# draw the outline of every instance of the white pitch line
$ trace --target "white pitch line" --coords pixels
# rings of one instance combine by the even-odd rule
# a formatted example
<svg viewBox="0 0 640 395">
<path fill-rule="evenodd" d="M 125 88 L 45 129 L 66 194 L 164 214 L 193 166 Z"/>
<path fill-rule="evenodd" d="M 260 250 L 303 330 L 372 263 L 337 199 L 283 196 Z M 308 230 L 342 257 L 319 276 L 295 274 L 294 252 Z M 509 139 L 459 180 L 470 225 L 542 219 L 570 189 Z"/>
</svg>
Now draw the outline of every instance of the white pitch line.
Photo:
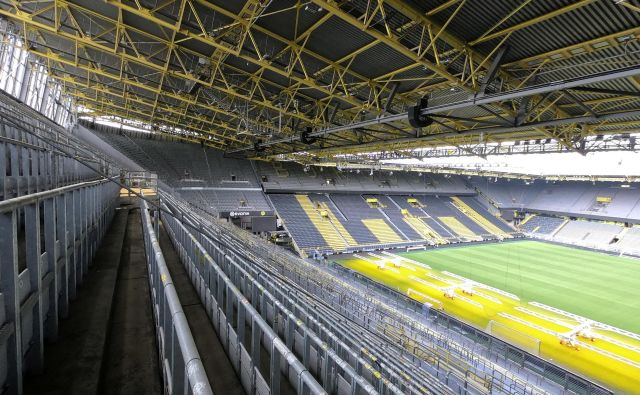
<svg viewBox="0 0 640 395">
<path fill-rule="evenodd" d="M 427 268 L 427 269 L 431 269 L 431 267 L 427 264 L 423 263 L 407 258 L 397 255 L 390 253 L 386 251 L 381 251 L 382 254 L 395 258 L 398 258 L 405 261 L 413 264 L 416 265 Z"/>
</svg>

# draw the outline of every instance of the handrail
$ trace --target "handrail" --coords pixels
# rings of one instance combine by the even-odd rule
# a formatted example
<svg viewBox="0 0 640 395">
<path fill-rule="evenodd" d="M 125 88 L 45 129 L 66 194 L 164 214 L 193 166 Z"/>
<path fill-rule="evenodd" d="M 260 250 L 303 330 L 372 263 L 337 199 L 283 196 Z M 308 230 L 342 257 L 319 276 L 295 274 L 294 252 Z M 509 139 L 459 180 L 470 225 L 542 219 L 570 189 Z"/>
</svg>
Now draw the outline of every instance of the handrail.
<svg viewBox="0 0 640 395">
<path fill-rule="evenodd" d="M 188 212 L 182 212 L 178 202 L 165 195 L 165 202 L 170 202 L 178 217 L 201 231 L 194 237 L 204 246 L 206 252 L 213 256 L 213 261 L 219 263 L 230 276 L 232 281 L 240 279 L 258 289 L 261 299 L 273 305 L 275 310 L 281 312 L 285 320 L 289 322 L 286 326 L 292 325 L 311 344 L 327 353 L 326 357 L 332 361 L 344 371 L 346 379 L 362 391 L 375 393 L 385 387 L 385 393 L 405 393 L 401 386 L 406 376 L 395 373 L 395 366 L 402 366 L 399 363 L 384 367 L 382 372 L 378 371 L 380 367 L 371 366 L 359 353 L 360 347 L 339 326 L 345 325 L 343 318 L 335 317 L 328 319 L 320 315 L 320 310 L 332 316 L 335 312 L 326 311 L 324 304 L 316 304 L 306 297 L 300 297 L 294 289 L 287 286 L 277 274 L 261 266 L 258 262 L 254 261 L 255 266 L 243 262 L 243 258 L 236 255 L 223 240 L 219 240 L 220 248 L 211 241 L 216 238 L 201 223 Z M 377 379 L 372 382 L 362 377 L 364 370 Z M 189 247 L 193 248 L 195 241 L 190 237 Z M 438 393 L 448 393 L 443 386 Z M 352 328 L 349 333 L 356 333 L 358 329 Z M 260 311 L 266 308 L 260 303 Z M 326 384 L 326 379 L 322 377 L 322 382 Z M 326 343 L 329 347 L 322 346 Z"/>
<path fill-rule="evenodd" d="M 206 395 L 214 395 L 212 390 L 181 304 L 158 242 L 148 210 L 148 205 L 145 199 L 140 199 L 140 205 L 144 236 L 144 244 L 149 272 L 149 279 L 150 285 L 155 292 L 152 292 L 153 310 L 157 328 L 164 336 L 159 335 L 160 351 L 164 366 L 162 370 L 165 377 L 165 384 L 171 389 L 168 393 L 186 394 L 184 384 L 188 385 L 191 394 Z M 181 357 L 176 359 L 176 352 L 180 353 Z M 177 345 L 173 340 L 177 338 Z"/>
<path fill-rule="evenodd" d="M 187 237 L 190 241 L 190 248 L 183 246 L 187 254 L 195 253 L 201 263 L 206 263 L 205 270 L 211 273 L 215 273 L 215 277 L 209 274 L 208 278 L 219 279 L 213 283 L 218 290 L 217 294 L 210 288 L 213 299 L 219 299 L 218 295 L 222 295 L 220 285 L 227 288 L 227 299 L 233 295 L 236 299 L 239 310 L 241 305 L 247 321 L 258 326 L 266 338 L 266 343 L 271 345 L 272 352 L 277 352 L 280 357 L 271 360 L 285 360 L 298 378 L 298 385 L 303 384 L 308 388 L 311 394 L 325 394 L 326 392 L 307 369 L 278 336 L 274 330 L 261 315 L 216 262 L 212 258 L 206 250 L 181 222 L 170 216 L 163 216 L 163 222 L 171 228 L 178 227 L 173 232 L 181 231 L 183 237 Z M 305 392 L 298 388 L 299 394 Z M 222 304 L 221 300 L 217 303 Z M 239 311 L 238 316 L 242 315 Z M 174 237 L 178 237 L 177 233 Z"/>
<path fill-rule="evenodd" d="M 38 200 L 53 197 L 77 189 L 97 185 L 108 182 L 112 180 L 104 178 L 99 180 L 82 182 L 61 187 L 31 194 L 8 199 L 6 200 L 0 201 L 0 212 L 6 211 L 38 201 Z"/>
</svg>

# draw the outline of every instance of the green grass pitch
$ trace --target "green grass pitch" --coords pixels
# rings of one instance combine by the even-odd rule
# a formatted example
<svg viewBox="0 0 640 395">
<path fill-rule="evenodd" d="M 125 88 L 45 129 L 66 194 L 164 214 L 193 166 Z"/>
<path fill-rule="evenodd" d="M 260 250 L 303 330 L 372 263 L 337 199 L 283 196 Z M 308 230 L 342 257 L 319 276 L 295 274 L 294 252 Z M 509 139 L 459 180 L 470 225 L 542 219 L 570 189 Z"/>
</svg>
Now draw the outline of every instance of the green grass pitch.
<svg viewBox="0 0 640 395">
<path fill-rule="evenodd" d="M 408 252 L 399 255 L 430 265 L 434 269 L 451 272 L 465 277 L 515 294 L 525 301 L 535 301 L 640 334 L 640 260 L 622 257 L 535 241 L 508 242 Z"/>
</svg>

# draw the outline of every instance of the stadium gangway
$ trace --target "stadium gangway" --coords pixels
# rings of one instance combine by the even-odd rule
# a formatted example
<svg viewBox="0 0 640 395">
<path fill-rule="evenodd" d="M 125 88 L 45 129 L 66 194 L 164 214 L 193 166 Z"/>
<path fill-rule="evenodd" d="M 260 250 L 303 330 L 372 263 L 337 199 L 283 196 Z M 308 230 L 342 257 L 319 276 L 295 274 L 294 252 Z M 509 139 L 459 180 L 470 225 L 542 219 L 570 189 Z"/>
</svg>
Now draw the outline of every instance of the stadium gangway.
<svg viewBox="0 0 640 395">
<path fill-rule="evenodd" d="M 156 236 L 155 228 L 150 217 L 148 205 L 144 199 L 140 199 L 140 209 L 143 228 L 144 246 L 149 277 L 150 293 L 158 343 L 164 386 L 167 393 L 203 395 L 213 395 L 210 385 L 194 340 L 168 268 L 166 264 Z"/>
<path fill-rule="evenodd" d="M 9 394 L 22 394 L 24 372 L 38 373 L 43 369 L 45 340 L 55 341 L 58 334 L 58 320 L 68 315 L 69 301 L 75 298 L 77 289 L 82 282 L 88 270 L 92 259 L 113 217 L 117 203 L 118 186 L 107 179 L 84 182 L 6 200 L 0 202 L 0 291 L 0 317 L 4 318 L 0 325 L 0 348 L 5 350 L 0 356 L 0 365 L 6 368 L 5 380 L 0 385 Z M 18 238 L 24 238 L 26 267 L 19 267 Z"/>
<path fill-rule="evenodd" d="M 435 387 L 441 392 L 447 392 L 447 388 L 442 386 L 437 380 L 432 380 L 430 381 L 430 383 L 428 379 L 424 386 L 428 386 Z M 362 332 L 362 328 L 350 328 L 352 333 L 358 334 L 358 332 Z M 415 366 L 407 366 L 405 372 L 415 370 Z M 314 308 L 315 306 L 317 309 L 318 301 L 314 301 Z M 298 304 L 292 308 L 295 309 L 299 309 Z M 387 371 L 387 374 L 391 374 L 391 376 L 396 375 Z M 255 262 L 252 262 L 252 267 L 255 267 Z M 330 316 L 328 313 L 321 316 Z M 274 289 L 278 289 L 281 287 L 274 287 Z M 356 369 L 360 366 L 356 365 Z M 415 380 L 419 382 L 423 380 Z M 394 379 L 394 376 L 389 378 Z M 197 221 L 193 219 L 194 223 Z M 319 313 L 315 315 L 320 316 Z M 341 321 L 345 321 L 343 318 Z M 358 361 L 362 363 L 362 360 Z M 288 294 L 291 296 L 291 293 Z M 209 229 L 209 227 L 206 228 Z M 276 292 L 278 291 L 273 291 Z"/>
</svg>

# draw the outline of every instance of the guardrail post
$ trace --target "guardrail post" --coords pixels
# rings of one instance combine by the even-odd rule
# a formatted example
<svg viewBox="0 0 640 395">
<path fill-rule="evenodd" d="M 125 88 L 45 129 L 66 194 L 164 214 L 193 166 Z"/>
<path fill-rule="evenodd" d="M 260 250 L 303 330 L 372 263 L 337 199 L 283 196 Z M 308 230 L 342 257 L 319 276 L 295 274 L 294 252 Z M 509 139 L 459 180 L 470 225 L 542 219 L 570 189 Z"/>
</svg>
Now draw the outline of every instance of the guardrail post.
<svg viewBox="0 0 640 395">
<path fill-rule="evenodd" d="M 5 314 L 5 325 L 9 325 L 6 341 L 7 363 L 7 385 L 9 394 L 22 394 L 22 342 L 20 336 L 21 332 L 20 302 L 17 295 L 18 287 L 18 256 L 17 233 L 17 214 L 15 209 L 8 212 L 0 213 L 0 232 L 3 236 L 0 240 L 0 276 L 0 290 L 3 294 Z"/>
<path fill-rule="evenodd" d="M 29 351 L 28 361 L 29 369 L 37 373 L 42 372 L 44 361 L 43 319 L 42 302 L 42 280 L 40 218 L 39 202 L 35 202 L 25 206 L 25 236 L 26 258 L 26 266 L 29 271 L 30 293 L 27 299 L 36 298 L 32 308 L 32 344 Z"/>
<path fill-rule="evenodd" d="M 72 235 L 72 224 L 69 211 L 71 198 L 71 193 L 66 193 L 56 197 L 56 214 L 57 220 L 56 225 L 59 241 L 60 257 L 55 266 L 56 274 L 60 283 L 61 292 L 59 310 L 60 308 L 61 317 L 66 318 L 69 312 L 69 302 L 70 296 L 69 287 L 70 253 L 69 255 L 70 243 L 70 235 Z"/>
<path fill-rule="evenodd" d="M 275 338 L 272 342 L 271 348 L 270 363 L 270 388 L 272 394 L 280 394 L 280 380 L 281 376 L 280 365 L 280 354 L 277 348 Z"/>
<path fill-rule="evenodd" d="M 56 225 L 60 223 L 64 223 L 64 220 L 58 218 L 57 224 L 55 217 L 56 203 L 59 197 L 52 197 L 44 200 L 43 204 L 44 214 L 44 231 L 46 258 L 45 274 L 51 278 L 48 282 L 47 299 L 48 297 L 48 314 L 44 331 L 44 336 L 49 340 L 56 341 L 58 332 L 58 317 L 59 311 L 58 302 L 59 288 L 56 264 L 58 257 L 58 248 L 56 244 L 58 234 Z"/>
<path fill-rule="evenodd" d="M 262 332 L 257 321 L 257 317 L 254 316 L 252 320 L 251 329 L 251 358 L 253 362 L 254 366 L 259 367 L 260 365 L 261 346 L 261 342 Z"/>
</svg>

